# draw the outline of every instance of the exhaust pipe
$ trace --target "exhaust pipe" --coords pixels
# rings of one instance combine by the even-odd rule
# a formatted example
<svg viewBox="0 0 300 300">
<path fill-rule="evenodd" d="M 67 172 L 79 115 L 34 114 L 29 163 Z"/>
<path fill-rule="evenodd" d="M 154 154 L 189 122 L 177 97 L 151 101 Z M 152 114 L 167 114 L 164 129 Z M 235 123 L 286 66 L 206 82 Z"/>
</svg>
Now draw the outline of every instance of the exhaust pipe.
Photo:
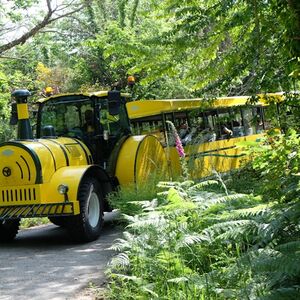
<svg viewBox="0 0 300 300">
<path fill-rule="evenodd" d="M 18 127 L 18 131 L 17 135 L 18 139 L 24 140 L 25 139 L 33 139 L 33 135 L 32 130 L 29 119 L 29 114 L 28 109 L 27 98 L 32 94 L 27 90 L 16 90 L 12 93 L 12 97 L 14 97 L 16 101 L 17 108 L 16 113 L 17 111 Z M 13 116 L 15 110 L 13 106 L 12 109 L 12 114 Z"/>
</svg>

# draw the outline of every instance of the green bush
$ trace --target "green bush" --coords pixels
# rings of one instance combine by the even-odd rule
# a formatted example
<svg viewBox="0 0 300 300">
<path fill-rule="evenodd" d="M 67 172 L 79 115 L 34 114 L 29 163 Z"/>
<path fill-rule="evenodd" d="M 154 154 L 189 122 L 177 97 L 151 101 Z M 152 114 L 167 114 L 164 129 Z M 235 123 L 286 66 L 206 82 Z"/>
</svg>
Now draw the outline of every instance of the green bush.
<svg viewBox="0 0 300 300">
<path fill-rule="evenodd" d="M 43 225 L 45 224 L 49 224 L 50 222 L 48 218 L 44 217 L 45 218 L 27 218 L 21 219 L 20 228 L 24 229 L 29 228 L 35 226 Z"/>
<path fill-rule="evenodd" d="M 133 216 L 139 213 L 142 213 L 143 209 L 143 200 L 146 204 L 156 197 L 158 190 L 154 178 L 149 180 L 148 184 L 143 184 L 139 185 L 131 184 L 125 186 L 119 187 L 118 191 L 113 193 L 109 194 L 108 199 L 109 203 L 114 209 L 118 209 L 124 214 Z"/>
<path fill-rule="evenodd" d="M 300 229 L 299 224 L 300 210 L 299 201 L 295 200 L 285 204 L 276 202 L 265 203 L 258 197 L 224 191 L 217 181 L 206 181 L 196 184 L 190 181 L 180 182 L 161 183 L 157 186 L 164 190 L 152 201 L 142 201 L 143 211 L 139 215 L 125 217 L 129 224 L 123 238 L 117 240 L 113 248 L 119 252 L 112 260 L 108 274 L 111 280 L 109 287 L 111 299 L 281 299 L 278 295 L 289 297 L 294 300 L 293 295 L 299 296 L 299 277 L 300 273 L 299 248 Z"/>
</svg>

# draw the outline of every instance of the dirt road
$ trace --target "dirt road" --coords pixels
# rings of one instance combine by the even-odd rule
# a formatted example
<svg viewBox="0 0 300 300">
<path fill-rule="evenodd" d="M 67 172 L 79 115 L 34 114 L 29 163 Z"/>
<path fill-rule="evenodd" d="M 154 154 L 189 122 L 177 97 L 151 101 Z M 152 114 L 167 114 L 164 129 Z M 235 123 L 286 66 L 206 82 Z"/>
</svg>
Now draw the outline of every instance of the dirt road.
<svg viewBox="0 0 300 300">
<path fill-rule="evenodd" d="M 101 286 L 105 281 L 104 271 L 110 258 L 114 253 L 108 249 L 115 239 L 121 236 L 121 229 L 112 224 L 110 220 L 105 223 L 101 237 L 96 241 L 86 244 L 75 244 L 70 241 L 66 232 L 61 228 L 54 225 L 48 225 L 20 231 L 15 241 L 9 244 L 0 244 L 0 300 L 25 300 L 29 299 L 36 300 L 46 300 L 78 299 L 78 294 L 87 286 L 94 283 Z M 110 219 L 109 214 L 105 219 Z"/>
</svg>

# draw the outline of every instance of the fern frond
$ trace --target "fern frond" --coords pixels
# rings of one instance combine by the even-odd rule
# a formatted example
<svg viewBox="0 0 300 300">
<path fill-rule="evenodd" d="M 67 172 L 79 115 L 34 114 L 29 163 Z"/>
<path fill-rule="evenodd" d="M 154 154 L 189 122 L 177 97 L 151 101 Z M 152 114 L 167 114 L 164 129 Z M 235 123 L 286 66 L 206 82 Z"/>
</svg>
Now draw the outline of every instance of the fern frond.
<svg viewBox="0 0 300 300">
<path fill-rule="evenodd" d="M 116 239 L 113 245 L 108 248 L 108 250 L 121 251 L 123 251 L 127 249 L 130 249 L 131 245 L 131 244 L 132 243 L 127 240 L 121 238 L 117 238 L 119 239 Z"/>
<path fill-rule="evenodd" d="M 238 220 L 237 224 L 238 225 L 227 229 L 225 232 L 218 235 L 214 238 L 215 240 L 224 241 L 247 241 L 248 244 L 253 244 L 258 241 L 256 240 L 261 240 L 261 232 L 263 232 L 268 225 L 269 224 L 260 223 L 253 220 L 247 220 L 247 222 L 239 222 L 242 220 Z"/>
<path fill-rule="evenodd" d="M 191 193 L 190 196 L 190 198 L 192 201 L 201 203 L 204 202 L 204 203 L 214 198 L 216 198 L 221 195 L 214 192 L 201 191 L 194 194 Z"/>
<path fill-rule="evenodd" d="M 194 187 L 194 181 L 190 180 L 186 180 L 182 182 L 181 181 L 180 186 L 181 188 L 188 189 L 192 187 L 193 185 Z"/>
<path fill-rule="evenodd" d="M 153 291 L 153 288 L 156 286 L 152 283 L 150 284 L 148 284 L 141 287 L 142 291 L 143 291 L 151 295 L 152 296 L 151 299 L 159 299 L 159 295 Z"/>
<path fill-rule="evenodd" d="M 132 276 L 128 275 L 127 275 L 115 273 L 112 275 L 112 277 L 120 279 L 126 281 L 131 281 L 138 285 L 139 286 L 140 286 L 145 283 L 144 279 L 141 278 L 136 276 L 130 275 Z"/>
<path fill-rule="evenodd" d="M 124 219 L 130 223 L 133 223 L 139 220 L 139 216 L 138 215 L 132 216 L 125 214 L 121 214 L 121 215 Z"/>
<path fill-rule="evenodd" d="M 284 288 L 279 288 L 275 290 L 272 290 L 269 294 L 256 298 L 259 300 L 299 300 L 300 298 L 300 287 L 299 285 L 295 285 L 290 287 Z"/>
<path fill-rule="evenodd" d="M 256 227 L 257 223 L 251 220 L 236 220 L 218 223 L 206 228 L 206 229 L 202 231 L 202 235 L 207 238 L 213 240 L 217 238 L 221 239 L 225 237 L 225 235 L 220 235 L 226 232 L 228 239 L 232 234 L 234 238 L 234 236 L 237 235 L 236 230 L 240 234 L 241 231 L 250 228 L 254 226 Z"/>
<path fill-rule="evenodd" d="M 156 211 L 148 214 L 147 218 L 138 218 L 132 223 L 127 226 L 128 228 L 132 228 L 139 229 L 147 227 L 158 227 L 156 228 L 163 227 L 167 222 L 167 221 L 163 216 L 163 215 Z"/>
<path fill-rule="evenodd" d="M 126 269 L 129 265 L 130 267 L 130 260 L 127 254 L 125 253 L 120 253 L 118 254 L 112 258 L 109 264 L 109 267 L 113 269 L 120 268 Z"/>
<path fill-rule="evenodd" d="M 207 241 L 211 240 L 207 237 L 203 235 L 195 234 L 186 234 L 182 239 L 177 241 L 176 248 L 177 249 L 179 249 L 185 247 L 189 247 L 189 246 L 194 244 L 204 242 L 202 241 Z"/>
<path fill-rule="evenodd" d="M 161 191 L 163 192 L 159 192 L 158 191 L 157 196 L 167 196 L 168 195 L 168 191 Z"/>
<path fill-rule="evenodd" d="M 139 201 L 131 201 L 127 203 L 129 203 L 137 205 L 140 205 L 143 209 L 145 211 L 152 211 L 156 208 L 158 204 L 157 199 L 154 199 L 150 201 L 149 200 Z"/>
<path fill-rule="evenodd" d="M 299 202 L 295 201 L 297 202 L 286 204 L 282 207 L 273 210 L 272 220 L 271 221 L 269 225 L 266 229 L 264 234 L 265 236 L 265 242 L 268 243 L 273 241 L 276 237 L 280 238 L 281 236 L 291 224 L 298 224 L 300 217 L 300 200 Z"/>
<path fill-rule="evenodd" d="M 236 218 L 251 218 L 251 219 L 259 217 L 266 217 L 270 215 L 271 212 L 272 214 L 272 205 L 270 204 L 260 204 L 253 207 L 238 209 L 231 212 L 231 217 Z"/>
<path fill-rule="evenodd" d="M 173 182 L 166 181 L 168 182 L 160 181 L 157 185 L 157 187 L 162 188 L 164 188 L 168 189 L 173 187 L 180 186 L 180 182 L 172 181 Z"/>
<path fill-rule="evenodd" d="M 123 234 L 124 238 L 125 236 L 126 241 L 130 242 L 130 243 L 134 242 L 135 238 L 135 235 L 127 231 L 124 231 Z"/>
<path fill-rule="evenodd" d="M 219 182 L 215 180 L 207 180 L 196 184 L 192 186 L 188 189 L 189 192 L 193 192 L 205 189 L 206 188 L 212 186 L 219 185 Z"/>
<path fill-rule="evenodd" d="M 174 278 L 171 279 L 168 279 L 167 282 L 174 283 L 178 283 L 185 282 L 189 281 L 188 277 L 184 276 L 180 277 Z"/>
<path fill-rule="evenodd" d="M 244 199 L 249 198 L 249 196 L 244 194 L 230 194 L 232 195 L 228 195 L 219 197 L 212 199 L 211 199 L 205 203 L 202 204 L 202 206 L 205 210 L 206 209 L 214 205 L 224 203 L 228 203 L 236 200 L 240 200 Z"/>
<path fill-rule="evenodd" d="M 159 210 L 162 210 L 166 215 L 171 214 L 177 215 L 182 214 L 182 211 L 195 210 L 197 207 L 198 206 L 194 203 L 190 201 L 184 201 L 186 202 L 181 202 L 173 203 L 162 206 Z"/>
<path fill-rule="evenodd" d="M 268 272 L 273 274 L 272 279 L 274 282 L 283 280 L 288 277 L 291 278 L 295 276 L 300 276 L 300 258 L 299 254 L 291 253 L 293 254 L 283 255 L 282 253 L 275 251 L 272 256 L 260 254 L 252 263 L 254 272 L 264 273 Z"/>
<path fill-rule="evenodd" d="M 298 253 L 300 256 L 300 242 L 299 240 L 297 241 L 293 241 L 282 244 L 279 245 L 275 247 L 275 250 L 280 251 L 282 253 L 288 254 L 289 253 Z"/>
</svg>

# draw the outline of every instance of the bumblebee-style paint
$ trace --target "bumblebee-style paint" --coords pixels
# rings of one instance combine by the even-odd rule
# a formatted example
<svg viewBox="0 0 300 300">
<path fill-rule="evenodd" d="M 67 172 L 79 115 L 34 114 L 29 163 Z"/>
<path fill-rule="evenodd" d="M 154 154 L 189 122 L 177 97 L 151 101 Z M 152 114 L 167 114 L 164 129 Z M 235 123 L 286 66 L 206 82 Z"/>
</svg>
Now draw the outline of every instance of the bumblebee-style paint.
<svg viewBox="0 0 300 300">
<path fill-rule="evenodd" d="M 156 137 L 151 135 L 147 135 L 145 136 L 133 136 L 127 139 L 120 150 L 117 160 L 116 171 L 116 175 L 121 185 L 132 184 L 132 183 L 139 184 L 146 183 L 153 176 L 160 177 L 160 179 L 169 179 L 169 174 L 167 157 L 162 145 Z"/>
<path fill-rule="evenodd" d="M 84 186 L 85 193 L 99 192 L 104 201 L 103 208 L 109 208 L 105 197 L 118 185 L 124 186 L 130 184 L 142 185 L 155 176 L 165 180 L 174 179 L 182 175 L 182 159 L 184 159 L 189 172 L 194 179 L 209 175 L 214 171 L 225 172 L 239 167 L 243 153 L 238 146 L 239 142 L 259 139 L 263 134 L 252 134 L 225 139 L 184 145 L 185 156 L 180 160 L 175 144 L 170 140 L 166 121 L 176 114 L 180 114 L 193 109 L 202 109 L 236 108 L 247 103 L 248 97 L 229 97 L 213 99 L 203 106 L 203 100 L 197 99 L 135 101 L 126 103 L 128 95 L 117 91 L 107 91 L 55 95 L 38 100 L 37 128 L 36 137 L 32 135 L 27 106 L 27 97 L 31 94 L 25 90 L 13 92 L 17 102 L 18 128 L 18 139 L 0 144 L 0 221 L 28 217 L 76 216 L 83 213 L 80 203 L 80 187 Z M 268 105 L 263 96 L 259 96 L 261 107 Z M 147 128 L 139 128 L 142 122 L 149 123 Z M 283 95 L 272 94 L 279 102 Z M 89 190 L 87 186 L 87 178 L 91 179 Z M 139 132 L 133 132 L 135 124 Z"/>
<path fill-rule="evenodd" d="M 77 198 L 78 187 L 82 176 L 89 167 L 89 157 L 90 153 L 87 147 L 75 139 L 65 138 L 60 138 L 56 139 L 39 139 L 32 141 L 17 141 L 4 143 L 0 147 L 0 206 L 41 205 L 57 203 L 63 204 L 66 202 L 65 195 L 61 195 L 57 189 L 60 184 L 67 184 L 69 188 L 67 202 L 73 205 L 72 212 L 75 214 L 79 212 L 79 208 Z M 50 210 L 46 210 L 43 212 L 61 214 L 72 213 L 67 205 L 64 209 Z M 41 208 L 37 208 L 34 214 L 39 214 Z M 20 216 L 27 213 L 26 209 Z"/>
</svg>

